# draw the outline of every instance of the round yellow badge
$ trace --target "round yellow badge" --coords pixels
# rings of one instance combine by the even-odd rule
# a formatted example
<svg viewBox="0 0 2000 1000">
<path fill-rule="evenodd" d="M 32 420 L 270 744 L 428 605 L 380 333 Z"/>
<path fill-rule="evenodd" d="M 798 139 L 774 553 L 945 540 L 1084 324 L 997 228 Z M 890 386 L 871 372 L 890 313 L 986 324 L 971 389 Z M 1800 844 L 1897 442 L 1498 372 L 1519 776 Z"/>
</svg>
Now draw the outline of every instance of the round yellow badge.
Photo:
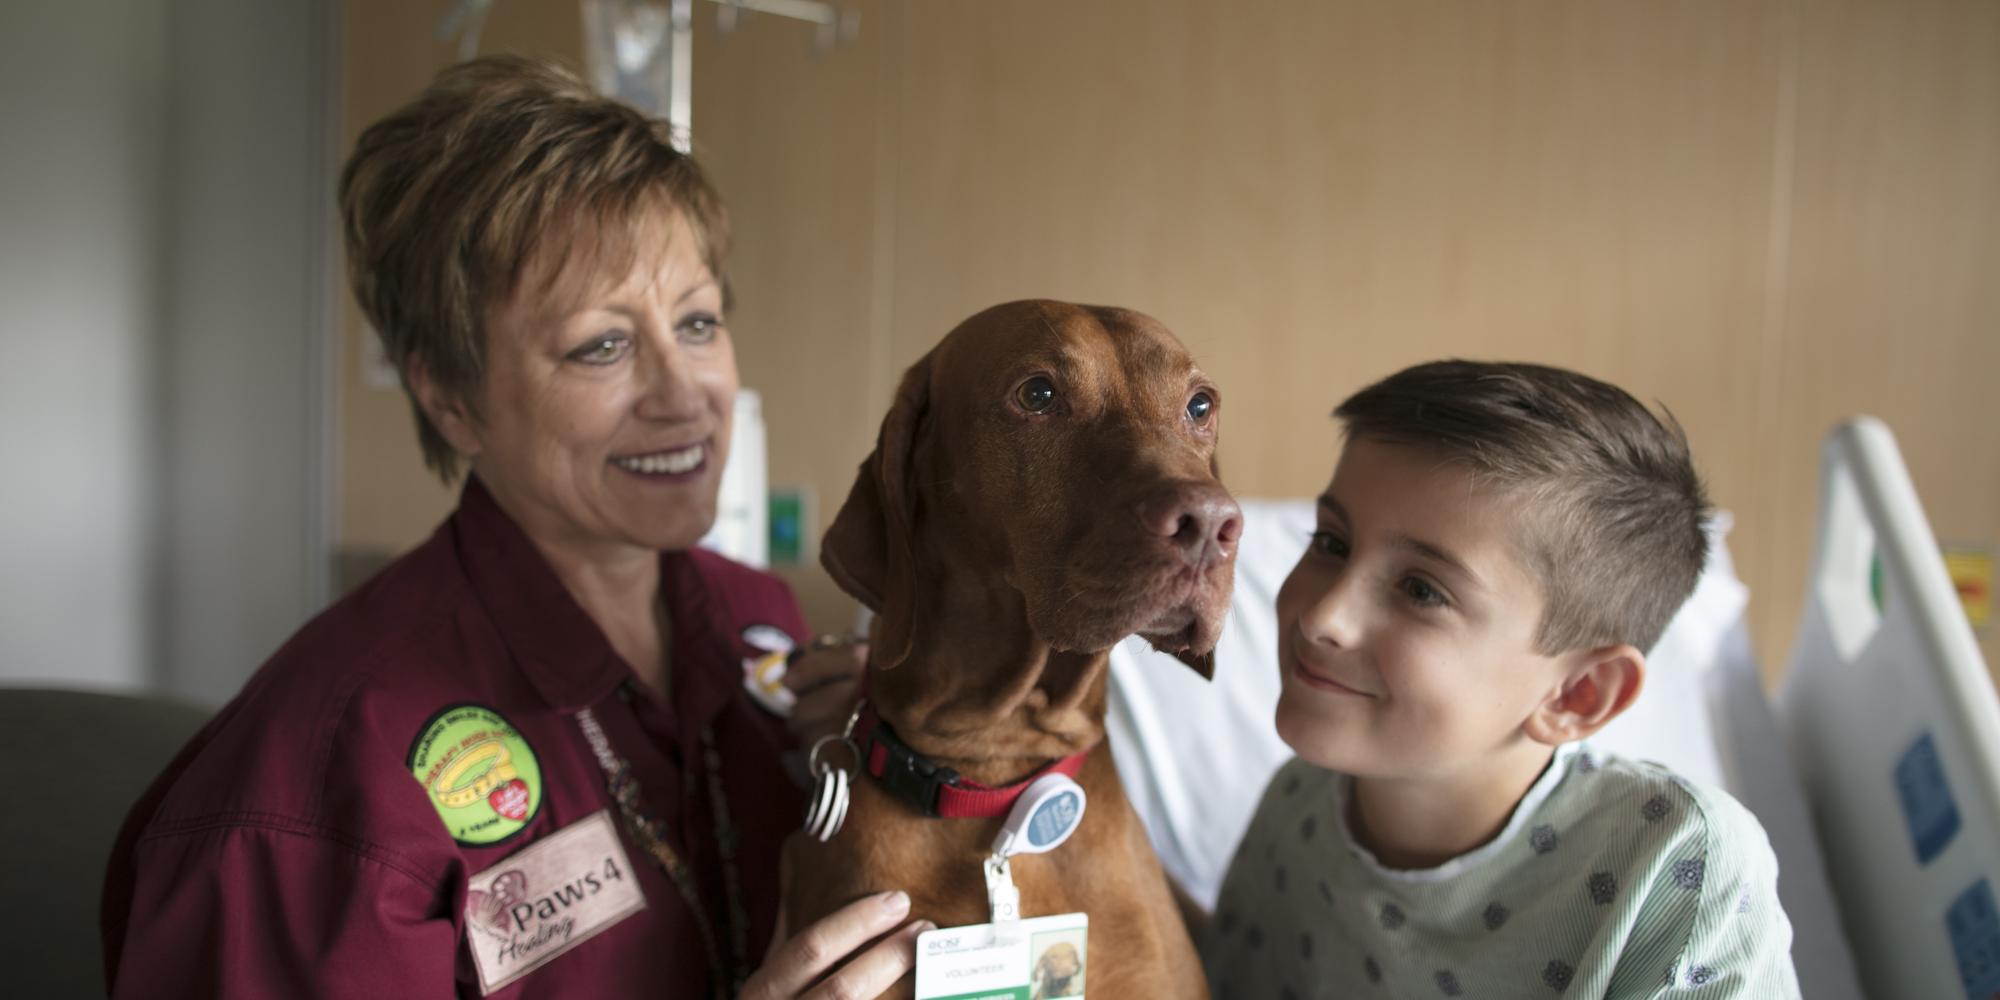
<svg viewBox="0 0 2000 1000">
<path fill-rule="evenodd" d="M 543 796 L 543 784 L 538 762 L 526 739 L 494 709 L 468 703 L 443 709 L 423 725 L 409 752 L 408 764 L 413 776 L 420 782 L 454 840 L 470 846 L 485 846 L 503 841 L 527 826 L 538 812 Z"/>
</svg>

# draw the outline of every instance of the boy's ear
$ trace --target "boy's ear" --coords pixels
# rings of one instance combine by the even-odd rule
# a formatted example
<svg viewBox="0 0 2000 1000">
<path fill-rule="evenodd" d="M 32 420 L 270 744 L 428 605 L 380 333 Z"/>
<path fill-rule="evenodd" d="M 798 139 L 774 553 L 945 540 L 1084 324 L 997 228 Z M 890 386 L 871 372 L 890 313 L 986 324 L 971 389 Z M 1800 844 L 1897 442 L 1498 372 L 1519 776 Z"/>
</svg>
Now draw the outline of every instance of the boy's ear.
<svg viewBox="0 0 2000 1000">
<path fill-rule="evenodd" d="M 1530 737 L 1549 746 L 1590 737 L 1628 709 L 1638 696 L 1644 683 L 1645 657 L 1635 646 L 1621 644 L 1594 648 L 1568 655 L 1570 662 L 1561 686 L 1530 715 L 1525 726 Z"/>
<path fill-rule="evenodd" d="M 454 394 L 446 391 L 432 376 L 427 366 L 419 359 L 413 357 L 405 363 L 403 374 L 415 404 L 422 414 L 454 450 L 469 460 L 480 452 L 479 438 L 474 429 L 474 419 L 468 407 Z"/>
</svg>

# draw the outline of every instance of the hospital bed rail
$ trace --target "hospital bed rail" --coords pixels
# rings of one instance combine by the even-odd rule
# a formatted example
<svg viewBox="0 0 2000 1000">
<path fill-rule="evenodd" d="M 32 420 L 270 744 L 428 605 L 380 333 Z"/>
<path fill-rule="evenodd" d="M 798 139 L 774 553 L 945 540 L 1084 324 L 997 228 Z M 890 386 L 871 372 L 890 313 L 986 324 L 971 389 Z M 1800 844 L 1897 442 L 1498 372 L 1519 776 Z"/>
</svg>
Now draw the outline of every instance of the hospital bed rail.
<svg viewBox="0 0 2000 1000">
<path fill-rule="evenodd" d="M 1891 432 L 1880 420 L 1860 416 L 1836 426 L 1824 440 L 1817 542 L 1804 613 L 1775 705 L 1815 817 L 1842 918 L 1867 994 L 1877 1000 L 2000 996 L 2000 908 L 1996 908 L 1994 881 L 2000 877 L 2000 703 Z"/>
</svg>

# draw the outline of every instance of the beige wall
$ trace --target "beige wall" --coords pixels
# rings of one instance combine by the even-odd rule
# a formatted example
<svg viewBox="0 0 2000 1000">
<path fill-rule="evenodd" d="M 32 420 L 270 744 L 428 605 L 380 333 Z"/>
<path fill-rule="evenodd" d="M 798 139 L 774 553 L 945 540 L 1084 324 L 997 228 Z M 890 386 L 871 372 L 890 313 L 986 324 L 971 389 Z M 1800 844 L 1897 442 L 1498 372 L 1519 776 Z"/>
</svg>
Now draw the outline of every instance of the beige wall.
<svg viewBox="0 0 2000 1000">
<path fill-rule="evenodd" d="M 1225 400 L 1224 467 L 1242 496 L 1306 495 L 1322 486 L 1335 454 L 1330 408 L 1348 392 L 1403 365 L 1443 355 L 1522 358 L 1574 366 L 1670 406 L 1686 425 L 1719 502 L 1738 515 L 1733 547 L 1753 591 L 1752 624 L 1768 671 L 1782 665 L 1810 552 L 1818 436 L 1841 413 L 1874 412 L 1895 427 L 1940 537 L 1990 544 L 2000 535 L 2000 445 L 1985 402 L 2000 356 L 2000 193 L 2000 6 L 1979 0 L 1718 0 L 1714 2 L 1200 3 L 1188 0 L 867 1 L 858 43 L 816 57 L 801 25 L 752 16 L 727 40 L 700 17 L 695 76 L 695 144 L 728 198 L 738 230 L 736 334 L 746 383 L 765 391 L 773 484 L 814 488 L 823 526 L 844 495 L 900 371 L 961 317 L 1001 299 L 1040 295 L 1133 306 L 1166 320 L 1219 380 Z M 402 487 L 377 489 L 343 520 L 349 541 L 405 545 L 432 524 L 445 499 L 422 482 L 399 399 L 377 429 L 407 454 L 368 453 Z M 793 579 L 818 626 L 844 626 L 850 607 L 816 572 Z"/>
<path fill-rule="evenodd" d="M 1789 642 L 1813 538 L 1803 514 L 1816 503 L 1817 442 L 1825 427 L 1845 413 L 1867 412 L 1883 418 L 1894 430 L 1934 530 L 1942 541 L 1993 547 L 2000 536 L 2000 289 L 2000 4 L 1975 0 L 1899 2 L 1804 3 L 1798 29 L 1794 168 L 1789 175 L 1781 333 L 1766 346 L 1778 359 L 1770 464 L 1752 486 L 1763 511 L 1744 528 L 1762 543 L 1754 554 L 1762 649 L 1772 657 Z M 1990 630 L 1980 637 L 1989 669 L 2000 668 L 2000 636 Z"/>
<path fill-rule="evenodd" d="M 390 556 L 423 540 L 454 504 L 457 493 L 424 470 L 408 404 L 399 387 L 373 384 L 363 375 L 364 351 L 373 336 L 345 284 L 340 287 L 340 332 L 337 555 L 344 585 Z M 457 0 L 345 0 L 344 112 L 339 155 L 343 163 L 360 131 L 414 97 L 438 71 L 457 61 L 456 41 L 438 41 L 433 29 Z M 581 20 L 574 3 L 549 0 L 495 2 L 481 37 L 481 53 L 511 52 L 554 57 L 581 66 Z"/>
</svg>

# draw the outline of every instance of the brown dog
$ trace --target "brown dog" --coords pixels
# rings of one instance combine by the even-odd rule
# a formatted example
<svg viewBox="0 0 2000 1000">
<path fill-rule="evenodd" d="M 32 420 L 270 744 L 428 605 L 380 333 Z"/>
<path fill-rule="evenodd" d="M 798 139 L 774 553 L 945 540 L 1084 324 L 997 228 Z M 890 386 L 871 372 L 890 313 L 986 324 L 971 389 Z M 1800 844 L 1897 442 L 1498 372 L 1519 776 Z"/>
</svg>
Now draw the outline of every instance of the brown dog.
<svg viewBox="0 0 2000 1000">
<path fill-rule="evenodd" d="M 1071 839 L 1050 853 L 1016 856 L 1011 863 L 1024 917 L 1086 910 L 1094 943 L 1090 988 L 1098 996 L 1206 997 L 1202 972 L 1159 863 L 1119 783 L 1103 727 L 1110 646 L 1136 632 L 1207 674 L 1228 601 L 1241 512 L 1216 479 L 1214 459 L 1220 397 L 1177 340 L 1157 321 L 1123 310 L 1024 300 L 987 309 L 961 324 L 905 375 L 873 452 L 823 542 L 823 564 L 842 587 L 877 613 L 867 682 L 868 702 L 912 751 L 974 783 L 1008 786 L 1061 758 L 1087 752 L 1075 777 L 1089 795 L 1086 816 Z M 787 848 L 786 926 L 798 928 L 865 894 L 901 887 L 912 896 L 912 915 L 949 927 L 989 920 L 983 868 L 1001 821 L 929 816 L 881 780 L 859 776 L 844 830 L 826 844 L 795 836 Z M 906 976 L 888 996 L 910 997 L 914 981 Z"/>
<path fill-rule="evenodd" d="M 1053 944 L 1037 961 L 1033 974 L 1033 991 L 1030 1000 L 1053 1000 L 1057 998 L 1077 996 L 1081 994 L 1083 967 L 1081 957 L 1073 944 L 1064 941 Z"/>
</svg>

